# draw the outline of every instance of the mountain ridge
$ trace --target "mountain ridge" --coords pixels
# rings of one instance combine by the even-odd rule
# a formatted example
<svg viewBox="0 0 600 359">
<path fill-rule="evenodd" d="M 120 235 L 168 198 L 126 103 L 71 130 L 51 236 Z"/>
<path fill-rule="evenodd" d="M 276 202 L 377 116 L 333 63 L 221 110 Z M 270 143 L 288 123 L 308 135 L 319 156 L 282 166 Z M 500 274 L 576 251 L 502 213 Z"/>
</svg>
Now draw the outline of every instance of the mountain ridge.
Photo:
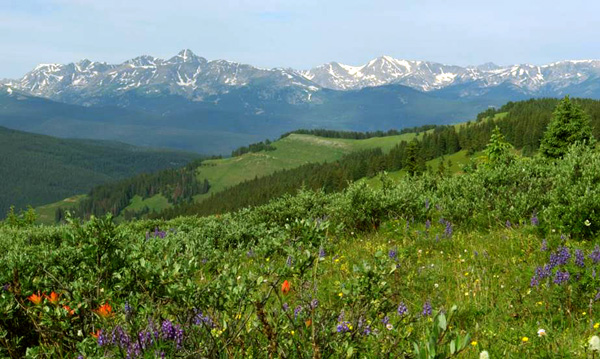
<svg viewBox="0 0 600 359">
<path fill-rule="evenodd" d="M 400 84 L 425 92 L 431 92 L 457 85 L 469 85 L 480 89 L 493 87 L 508 83 L 517 87 L 525 94 L 533 96 L 557 96 L 564 95 L 565 90 L 592 80 L 600 80 L 600 60 L 564 60 L 542 65 L 520 64 L 501 66 L 489 62 L 481 65 L 471 66 L 449 65 L 430 61 L 398 59 L 387 55 L 378 57 L 358 66 L 349 65 L 334 61 L 306 70 L 299 70 L 288 68 L 263 68 L 222 59 L 210 60 L 195 54 L 190 49 L 185 49 L 167 60 L 149 55 L 143 55 L 127 60 L 120 64 L 110 64 L 86 59 L 67 64 L 40 64 L 18 80 L 1 80 L 4 85 L 31 95 L 44 97 L 64 102 L 88 105 L 102 104 L 103 96 L 118 97 L 129 91 L 136 91 L 145 95 L 158 95 L 165 93 L 181 96 L 191 101 L 208 101 L 210 97 L 226 94 L 233 89 L 252 85 L 263 86 L 267 83 L 272 92 L 293 88 L 295 93 L 284 100 L 289 103 L 310 103 L 314 101 L 314 93 L 324 89 L 332 89 L 345 91 L 392 84 Z"/>
</svg>

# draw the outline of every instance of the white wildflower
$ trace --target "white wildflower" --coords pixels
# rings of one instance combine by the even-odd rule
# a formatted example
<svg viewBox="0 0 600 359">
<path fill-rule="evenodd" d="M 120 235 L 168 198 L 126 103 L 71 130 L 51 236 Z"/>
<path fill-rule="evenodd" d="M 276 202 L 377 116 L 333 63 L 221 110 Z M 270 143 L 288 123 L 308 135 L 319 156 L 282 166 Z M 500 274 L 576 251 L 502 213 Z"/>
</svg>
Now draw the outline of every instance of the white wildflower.
<svg viewBox="0 0 600 359">
<path fill-rule="evenodd" d="M 592 336 L 589 341 L 589 347 L 591 351 L 600 352 L 600 338 L 597 336 Z"/>
<path fill-rule="evenodd" d="M 485 350 L 481 352 L 479 356 L 479 359 L 488 359 L 490 358 L 489 353 Z"/>
</svg>

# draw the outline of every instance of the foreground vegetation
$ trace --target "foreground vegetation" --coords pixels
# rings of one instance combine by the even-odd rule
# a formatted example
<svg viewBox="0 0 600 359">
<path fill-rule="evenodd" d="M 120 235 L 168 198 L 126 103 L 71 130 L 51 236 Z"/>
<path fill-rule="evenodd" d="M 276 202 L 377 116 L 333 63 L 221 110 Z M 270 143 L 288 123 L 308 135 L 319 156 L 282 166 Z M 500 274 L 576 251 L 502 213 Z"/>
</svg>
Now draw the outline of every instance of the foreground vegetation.
<svg viewBox="0 0 600 359">
<path fill-rule="evenodd" d="M 20 217 L 12 212 L 0 227 L 0 355 L 9 357 L 124 358 L 187 357 L 198 358 L 353 358 L 387 357 L 392 358 L 593 358 L 600 353 L 600 279 L 597 272 L 600 267 L 600 156 L 587 115 L 567 98 L 560 103 L 543 138 L 540 155 L 530 158 L 518 156 L 496 126 L 480 159 L 464 166 L 460 175 L 409 172 L 393 181 L 381 172 L 378 187 L 359 181 L 338 192 L 302 190 L 258 206 L 206 217 L 190 216 L 171 219 L 141 220 L 115 224 L 110 215 L 83 222 L 66 215 L 66 224 L 52 227 L 32 226 L 36 216 L 31 210 Z"/>
<path fill-rule="evenodd" d="M 402 357 L 445 358 L 454 355 L 475 359 L 483 349 L 492 357 L 585 357 L 588 337 L 598 332 L 597 304 L 600 281 L 596 274 L 600 251 L 594 244 L 600 230 L 600 152 L 588 146 L 575 146 L 559 161 L 542 158 L 494 160 L 490 150 L 487 161 L 475 165 L 463 175 L 446 177 L 406 177 L 393 186 L 383 175 L 380 190 L 358 183 L 339 193 L 304 191 L 257 208 L 211 217 L 185 217 L 167 221 L 136 221 L 115 226 L 109 217 L 51 227 L 19 227 L 19 223 L 3 226 L 0 235 L 0 283 L 4 284 L 1 296 L 0 340 L 4 356 L 110 357 Z"/>
</svg>

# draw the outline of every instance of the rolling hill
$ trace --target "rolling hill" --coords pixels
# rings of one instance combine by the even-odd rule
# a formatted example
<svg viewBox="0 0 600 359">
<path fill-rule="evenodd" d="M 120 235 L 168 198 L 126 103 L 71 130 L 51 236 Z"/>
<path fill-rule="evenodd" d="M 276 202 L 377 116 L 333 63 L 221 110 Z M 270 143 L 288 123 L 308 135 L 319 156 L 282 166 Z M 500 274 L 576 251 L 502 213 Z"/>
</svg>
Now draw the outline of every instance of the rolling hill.
<svg viewBox="0 0 600 359">
<path fill-rule="evenodd" d="M 0 178 L 2 178 L 2 191 L 0 191 L 0 215 L 4 216 L 11 204 L 20 209 L 27 205 L 35 206 L 52 202 L 88 191 L 96 185 L 135 175 L 144 172 L 152 172 L 169 167 L 180 167 L 193 160 L 199 158 L 197 154 L 168 150 L 142 148 L 116 142 L 69 139 L 60 139 L 48 136 L 33 134 L 0 127 Z"/>
</svg>

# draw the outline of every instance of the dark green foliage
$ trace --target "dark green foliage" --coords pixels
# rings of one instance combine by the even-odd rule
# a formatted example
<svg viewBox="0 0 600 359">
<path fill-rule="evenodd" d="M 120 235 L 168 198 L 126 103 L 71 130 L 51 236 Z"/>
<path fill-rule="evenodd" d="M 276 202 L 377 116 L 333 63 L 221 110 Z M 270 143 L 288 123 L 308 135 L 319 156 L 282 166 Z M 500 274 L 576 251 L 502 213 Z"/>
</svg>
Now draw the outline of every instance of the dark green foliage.
<svg viewBox="0 0 600 359">
<path fill-rule="evenodd" d="M 406 148 L 405 161 L 404 167 L 408 173 L 408 174 L 412 176 L 416 175 L 421 174 L 425 171 L 425 165 L 424 160 L 421 154 L 421 150 L 419 142 L 415 139 L 416 140 L 411 141 Z"/>
<path fill-rule="evenodd" d="M 376 137 L 394 136 L 407 133 L 420 132 L 425 132 L 438 126 L 434 125 L 425 125 L 423 126 L 405 128 L 398 130 L 393 129 L 386 131 L 360 132 L 354 131 L 346 131 L 322 129 L 300 129 L 283 134 L 280 138 L 284 138 L 292 134 L 303 134 L 329 138 L 361 139 L 366 139 Z"/>
<path fill-rule="evenodd" d="M 150 174 L 143 174 L 116 182 L 94 187 L 85 199 L 80 202 L 75 214 L 79 217 L 88 217 L 92 215 L 100 216 L 108 213 L 119 215 L 123 209 L 129 205 L 132 198 L 137 195 L 146 198 L 159 194 L 165 196 L 170 203 L 175 204 L 191 201 L 195 195 L 207 193 L 210 187 L 207 180 L 201 181 L 196 180 L 196 169 L 201 165 L 201 161 L 195 161 L 180 169 L 169 169 Z M 148 207 L 137 213 L 127 213 L 127 217 L 131 218 L 135 215 L 139 217 L 149 213 Z M 63 219 L 64 211 L 59 208 L 56 215 L 56 219 Z"/>
<path fill-rule="evenodd" d="M 2 189 L 0 193 L 0 216 L 4 215 L 12 204 L 18 210 L 30 205 L 35 206 L 53 202 L 88 191 L 96 185 L 132 176 L 144 172 L 151 172 L 172 167 L 179 167 L 200 156 L 195 154 L 166 150 L 146 149 L 115 142 L 67 139 L 63 139 L 0 128 L 0 177 L 2 181 Z"/>
<path fill-rule="evenodd" d="M 509 161 L 511 157 L 511 149 L 514 147 L 509 143 L 508 143 L 500 131 L 499 127 L 497 125 L 493 131 L 488 144 L 484 151 L 490 164 L 497 164 L 497 163 Z"/>
<path fill-rule="evenodd" d="M 240 156 L 246 153 L 251 153 L 263 151 L 270 151 L 275 150 L 275 147 L 271 145 L 271 141 L 267 139 L 265 141 L 252 144 L 251 144 L 247 146 L 241 147 L 233 151 L 232 152 L 231 156 L 234 157 Z"/>
<path fill-rule="evenodd" d="M 554 112 L 547 130 L 544 135 L 540 148 L 541 154 L 547 157 L 554 158 L 559 158 L 564 156 L 570 146 L 578 142 L 587 142 L 588 144 L 593 140 L 592 130 L 590 124 L 590 116 L 584 112 L 582 108 L 576 104 L 570 101 L 568 95 L 559 103 Z"/>
</svg>

